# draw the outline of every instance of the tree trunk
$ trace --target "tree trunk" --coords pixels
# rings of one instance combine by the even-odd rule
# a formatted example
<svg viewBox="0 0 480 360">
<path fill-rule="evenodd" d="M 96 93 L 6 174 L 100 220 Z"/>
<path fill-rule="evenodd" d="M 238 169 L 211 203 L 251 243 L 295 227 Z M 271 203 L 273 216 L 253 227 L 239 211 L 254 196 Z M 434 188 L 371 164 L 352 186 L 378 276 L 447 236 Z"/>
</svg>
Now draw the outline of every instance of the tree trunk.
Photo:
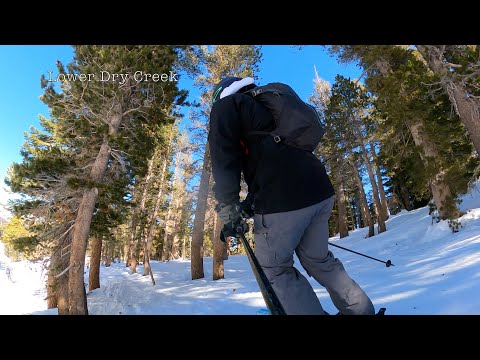
<svg viewBox="0 0 480 360">
<path fill-rule="evenodd" d="M 401 207 L 401 204 L 398 196 L 393 190 L 392 193 L 390 197 L 388 202 L 389 208 L 389 210 L 392 215 L 395 215 L 400 212 L 399 207 Z"/>
<path fill-rule="evenodd" d="M 174 201 L 173 196 L 174 198 L 173 191 L 171 197 L 170 205 L 167 212 L 165 224 L 165 229 L 163 247 L 161 259 L 163 261 L 169 260 L 170 258 L 170 244 L 172 240 L 172 233 L 174 229 L 173 219 L 171 219 L 172 215 L 172 207 L 174 207 Z"/>
<path fill-rule="evenodd" d="M 355 205 L 356 209 L 355 216 L 355 220 L 357 225 L 357 229 L 365 227 L 368 225 L 366 222 L 364 222 L 362 211 L 362 204 L 360 191 L 356 188 Z"/>
<path fill-rule="evenodd" d="M 376 153 L 373 141 L 369 141 L 371 151 L 372 151 L 374 163 L 375 170 L 378 183 L 378 187 L 380 196 L 380 202 L 382 206 L 383 213 L 383 217 L 386 221 L 389 217 L 389 214 L 388 205 L 386 197 L 382 179 L 380 162 Z"/>
<path fill-rule="evenodd" d="M 56 277 L 55 277 L 58 272 L 58 270 L 60 259 L 60 250 L 58 247 L 54 249 L 50 258 L 47 282 L 47 308 L 49 309 L 53 308 L 57 308 L 57 298 L 56 291 L 58 286 Z"/>
<path fill-rule="evenodd" d="M 58 315 L 69 315 L 69 302 L 68 293 L 69 295 L 68 286 L 68 274 L 63 274 L 58 280 L 58 289 L 56 299 L 57 297 L 57 303 Z M 68 257 L 64 264 L 68 264 Z M 86 302 L 86 297 L 85 300 Z"/>
<path fill-rule="evenodd" d="M 109 267 L 111 264 L 112 259 L 111 256 L 111 249 L 112 245 L 107 242 L 104 247 L 105 250 L 104 255 L 105 263 L 105 267 Z"/>
<path fill-rule="evenodd" d="M 132 191 L 132 203 L 133 203 L 135 207 L 131 207 L 131 214 L 128 227 L 129 231 L 130 232 L 127 240 L 127 244 L 125 246 L 125 266 L 129 268 L 131 261 L 131 250 L 133 239 L 135 235 L 136 229 L 136 215 L 137 205 L 136 207 L 135 204 L 137 195 L 138 197 L 136 187 L 134 187 Z"/>
<path fill-rule="evenodd" d="M 73 234 L 71 250 L 69 276 L 69 314 L 74 315 L 84 315 L 88 314 L 88 310 L 84 306 L 83 290 L 84 284 L 84 278 L 83 280 L 84 271 L 86 247 L 96 201 L 98 197 L 98 189 L 95 187 L 84 191 L 83 197 L 78 211 Z M 98 154 L 106 157 L 104 164 L 103 173 L 105 172 L 109 153 L 108 144 L 104 149 L 104 153 Z"/>
<path fill-rule="evenodd" d="M 58 315 L 69 315 L 68 300 L 68 270 L 61 275 L 57 276 L 69 267 L 68 246 L 70 239 L 66 241 L 52 252 L 49 268 L 47 284 L 47 304 L 48 308 L 58 308 Z"/>
<path fill-rule="evenodd" d="M 442 84 L 444 88 L 453 100 L 454 107 L 462 122 L 465 126 L 478 156 L 480 153 L 480 104 L 475 104 L 473 99 L 467 97 L 467 92 L 459 81 L 451 81 L 451 83 Z"/>
<path fill-rule="evenodd" d="M 144 242 L 144 276 L 150 274 L 152 275 L 152 282 L 153 280 L 153 274 L 151 270 L 150 261 L 150 251 L 153 245 L 153 236 L 160 207 L 163 197 L 163 193 L 164 181 L 166 173 L 167 167 L 168 159 L 170 155 L 172 147 L 172 142 L 174 133 L 172 128 L 169 135 L 168 145 L 164 155 L 164 160 L 162 166 L 161 175 L 157 197 L 152 217 L 150 221 L 149 225 Z M 169 209 L 170 212 L 170 206 Z M 163 259 L 163 253 L 162 256 Z"/>
<path fill-rule="evenodd" d="M 214 228 L 212 236 L 213 250 L 213 280 L 224 279 L 224 248 L 223 243 L 220 239 L 220 235 L 222 228 L 222 224 L 219 218 L 217 213 L 215 211 L 214 218 Z"/>
<path fill-rule="evenodd" d="M 342 170 L 341 164 L 338 158 L 336 162 L 335 172 L 336 184 L 338 188 L 337 195 L 338 224 L 338 229 L 340 234 L 340 238 L 343 238 L 349 235 L 347 223 L 347 212 L 346 210 L 345 199 L 344 182 L 342 176 Z"/>
<path fill-rule="evenodd" d="M 410 194 L 408 190 L 408 189 L 404 183 L 398 183 L 399 197 L 402 204 L 407 211 L 409 211 L 413 210 L 413 206 L 411 201 L 410 198 Z"/>
<path fill-rule="evenodd" d="M 186 237 L 184 234 L 182 242 L 182 256 L 181 256 L 184 261 L 186 258 Z"/>
<path fill-rule="evenodd" d="M 353 159 L 351 159 L 351 163 L 354 174 L 355 179 L 360 195 L 360 210 L 364 224 L 369 227 L 368 237 L 371 237 L 375 235 L 374 230 L 374 225 L 370 213 L 366 196 L 361 178 L 358 171 L 357 166 Z"/>
<path fill-rule="evenodd" d="M 59 315 L 69 315 L 69 284 L 68 271 L 67 271 L 57 279 L 57 285 L 58 289 L 56 292 L 57 306 Z M 70 261 L 70 257 L 69 255 L 71 243 L 71 237 L 70 235 L 65 238 L 63 243 L 63 247 L 60 252 L 60 260 L 59 258 L 60 269 L 63 271 L 69 267 Z"/>
<path fill-rule="evenodd" d="M 377 185 L 369 159 L 367 150 L 361 139 L 359 142 L 363 159 L 366 164 L 369 177 L 372 186 L 372 190 L 375 209 L 377 217 L 378 225 L 378 233 L 382 233 L 382 232 L 386 231 L 386 226 L 384 216 L 384 212 L 382 209 L 382 205 L 380 201 L 378 193 L 379 193 Z"/>
<path fill-rule="evenodd" d="M 131 273 L 133 274 L 137 272 L 136 268 L 137 268 L 138 263 L 137 261 L 137 257 L 134 250 L 132 248 L 131 255 L 131 262 L 130 260 Z"/>
<path fill-rule="evenodd" d="M 88 315 L 88 310 L 86 303 L 84 276 L 85 257 L 90 228 L 95 206 L 98 196 L 98 187 L 93 187 L 84 190 L 75 221 L 75 225 L 73 231 L 70 257 L 69 280 L 69 314 L 74 315 Z M 101 183 L 105 174 L 110 156 L 110 147 L 106 138 L 101 146 L 94 163 L 89 177 L 92 182 Z M 112 111 L 114 114 L 110 120 L 109 125 L 109 136 L 116 134 L 123 118 L 120 104 L 114 104 Z"/>
<path fill-rule="evenodd" d="M 162 261 L 166 261 L 170 259 L 171 254 L 170 253 L 170 244 L 172 240 L 172 235 L 169 231 L 168 234 L 165 230 L 164 238 L 162 246 L 162 250 L 161 259 Z"/>
<path fill-rule="evenodd" d="M 170 259 L 176 260 L 179 256 L 178 251 L 178 246 L 179 238 L 177 233 L 175 233 L 172 238 L 171 245 L 169 249 L 170 255 Z"/>
<path fill-rule="evenodd" d="M 207 200 L 209 191 L 210 173 L 210 158 L 209 145 L 207 141 L 203 164 L 199 190 L 198 192 L 197 203 L 192 234 L 191 251 L 191 270 L 192 280 L 202 278 L 204 277 L 203 260 L 202 255 L 203 251 L 204 229 L 205 215 L 207 207 Z"/>
<path fill-rule="evenodd" d="M 143 185 L 140 202 L 139 206 L 135 210 L 133 214 L 132 227 L 131 233 L 130 235 L 131 247 L 130 251 L 131 255 L 131 272 L 132 274 L 137 272 L 138 258 L 138 236 L 143 238 L 143 233 L 141 230 L 140 233 L 137 237 L 137 225 L 139 217 L 145 218 L 146 214 L 145 208 L 150 182 L 153 176 L 153 168 L 154 156 L 149 160 L 147 173 L 143 181 Z"/>
<path fill-rule="evenodd" d="M 102 246 L 102 240 L 101 236 L 93 235 L 91 242 L 91 253 L 89 271 L 89 291 L 93 291 L 95 289 L 100 288 L 100 277 L 99 279 L 100 271 L 101 254 Z"/>
<path fill-rule="evenodd" d="M 350 230 L 355 230 L 357 227 L 356 220 L 357 206 L 357 200 L 354 196 L 353 203 L 349 201 L 349 210 L 350 222 L 352 226 L 352 229 Z M 348 200 L 348 196 L 347 194 L 347 198 Z"/>
<path fill-rule="evenodd" d="M 441 46 L 421 45 L 415 45 L 427 63 L 429 67 L 441 80 L 441 84 L 444 90 L 448 95 L 456 112 L 465 126 L 469 136 L 477 153 L 480 154 L 480 101 L 468 95 L 469 93 L 460 80 L 454 79 L 446 63 L 443 55 L 444 51 Z"/>
<path fill-rule="evenodd" d="M 228 260 L 229 256 L 229 250 L 228 243 L 229 243 L 227 239 L 226 240 L 223 244 L 223 261 Z"/>
<path fill-rule="evenodd" d="M 445 173 L 443 169 L 439 169 L 439 172 L 431 182 L 431 187 L 433 198 L 442 219 L 449 218 L 458 218 L 460 214 L 455 205 L 454 209 L 450 209 L 447 203 L 452 194 L 449 185 L 445 182 L 444 177 Z M 434 144 L 430 142 L 426 134 L 422 131 L 423 125 L 423 120 L 419 120 L 414 123 L 410 122 L 407 123 L 415 143 L 419 147 L 423 150 L 423 154 L 419 153 L 427 166 L 430 162 L 429 158 L 435 159 L 439 156 Z"/>
<path fill-rule="evenodd" d="M 167 164 L 168 154 L 166 154 L 163 165 L 162 170 L 160 184 L 153 212 L 148 228 L 146 237 L 144 243 L 145 260 L 144 269 L 144 275 L 148 275 L 151 271 L 149 253 L 148 249 L 152 248 L 153 236 L 155 230 L 156 222 L 162 201 L 163 197 L 163 185 Z M 162 256 L 163 259 L 163 253 Z"/>
<path fill-rule="evenodd" d="M 127 242 L 125 245 L 124 253 L 125 255 L 124 262 L 125 260 L 125 267 L 129 267 L 130 263 L 130 258 L 131 256 L 130 251 L 131 246 L 130 237 L 128 237 Z"/>
<path fill-rule="evenodd" d="M 116 251 L 115 242 L 113 242 L 111 248 L 110 247 L 111 251 L 111 259 L 114 264 L 115 264 L 115 259 Z"/>
<path fill-rule="evenodd" d="M 339 224 L 338 215 L 338 211 L 332 211 L 332 213 L 329 219 L 329 223 L 330 221 L 333 225 L 333 234 L 330 236 L 336 236 L 337 233 L 339 233 Z M 337 202 L 337 198 L 335 198 L 335 206 Z"/>
</svg>

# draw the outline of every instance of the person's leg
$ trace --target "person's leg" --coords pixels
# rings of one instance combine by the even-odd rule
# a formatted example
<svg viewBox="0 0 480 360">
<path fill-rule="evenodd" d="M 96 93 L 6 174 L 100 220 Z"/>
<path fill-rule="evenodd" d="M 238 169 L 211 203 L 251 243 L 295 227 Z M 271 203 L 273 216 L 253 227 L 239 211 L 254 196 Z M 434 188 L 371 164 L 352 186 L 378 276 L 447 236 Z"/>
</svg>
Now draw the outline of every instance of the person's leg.
<svg viewBox="0 0 480 360">
<path fill-rule="evenodd" d="M 323 315 L 324 313 L 318 298 L 307 280 L 293 265 L 293 254 L 306 228 L 315 212 L 315 208 L 310 207 L 289 212 L 261 215 L 256 214 L 254 218 L 255 224 L 255 254 L 258 260 L 285 310 L 288 315 L 301 315 L 314 314 Z"/>
<path fill-rule="evenodd" d="M 366 294 L 356 282 L 349 277 L 340 260 L 336 259 L 328 249 L 328 241 L 329 237 L 328 222 L 334 202 L 334 197 L 332 197 L 318 204 L 317 212 L 305 232 L 296 249 L 296 252 L 302 265 L 310 276 L 313 276 L 320 284 L 326 288 L 334 304 L 341 313 L 346 315 L 353 314 L 358 314 L 373 315 L 375 311 L 372 302 Z"/>
</svg>

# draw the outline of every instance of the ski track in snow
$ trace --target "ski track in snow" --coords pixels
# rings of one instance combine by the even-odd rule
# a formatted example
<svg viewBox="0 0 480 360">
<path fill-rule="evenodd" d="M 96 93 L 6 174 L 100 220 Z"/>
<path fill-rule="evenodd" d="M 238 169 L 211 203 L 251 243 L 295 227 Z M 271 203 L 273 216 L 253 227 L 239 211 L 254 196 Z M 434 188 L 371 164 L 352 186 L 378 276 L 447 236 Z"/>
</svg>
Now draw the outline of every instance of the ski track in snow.
<svg viewBox="0 0 480 360">
<path fill-rule="evenodd" d="M 445 221 L 432 224 L 426 207 L 407 212 L 403 211 L 387 221 L 387 231 L 372 238 L 364 238 L 369 230 L 365 228 L 350 232 L 350 237 L 342 239 L 336 237 L 329 239 L 334 243 L 386 261 L 390 259 L 395 266 L 387 268 L 380 263 L 337 248 L 330 249 L 340 259 L 353 279 L 360 284 L 371 298 L 377 310 L 381 307 L 387 307 L 387 314 L 480 314 L 480 225 L 480 184 L 464 196 L 460 209 L 466 212 L 460 220 L 463 226 L 460 232 L 453 234 Z M 187 259 L 165 262 L 151 261 L 157 286 L 153 286 L 149 276 L 142 276 L 143 266 L 138 266 L 138 274 L 130 274 L 130 270 L 121 263 L 114 263 L 109 267 L 101 266 L 101 288 L 87 294 L 90 314 L 248 314 L 253 315 L 265 305 L 246 256 L 231 256 L 225 263 L 225 279 L 212 281 L 212 258 L 204 258 L 205 279 L 191 281 L 190 276 L 190 263 Z M 56 310 L 46 310 L 44 283 L 45 279 L 39 264 L 28 262 L 13 262 L 3 255 L 3 244 L 0 244 L 0 314 L 56 314 Z M 325 310 L 332 314 L 337 312 L 326 291 L 313 278 L 309 278 Z M 305 272 L 295 257 L 295 266 L 306 276 Z M 85 272 L 85 283 L 88 284 L 88 268 Z"/>
</svg>

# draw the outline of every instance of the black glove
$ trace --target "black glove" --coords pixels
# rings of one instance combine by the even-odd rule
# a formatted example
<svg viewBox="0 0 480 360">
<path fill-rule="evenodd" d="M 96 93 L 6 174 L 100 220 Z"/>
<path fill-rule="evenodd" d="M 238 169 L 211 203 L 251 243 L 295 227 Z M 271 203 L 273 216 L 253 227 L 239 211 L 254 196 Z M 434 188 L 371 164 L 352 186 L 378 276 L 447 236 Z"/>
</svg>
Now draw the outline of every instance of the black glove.
<svg viewBox="0 0 480 360">
<path fill-rule="evenodd" d="M 244 233 L 248 230 L 248 226 L 242 218 L 239 203 L 235 204 L 218 204 L 216 209 L 218 213 L 219 217 L 222 221 L 224 225 L 223 230 L 222 228 L 223 237 L 222 241 L 224 241 L 226 237 L 237 236 L 237 227 L 241 226 L 243 233 Z"/>
<path fill-rule="evenodd" d="M 248 194 L 245 200 L 240 203 L 239 208 L 240 206 L 240 211 L 245 218 L 251 218 L 254 216 L 253 197 L 253 193 L 248 193 Z"/>
</svg>

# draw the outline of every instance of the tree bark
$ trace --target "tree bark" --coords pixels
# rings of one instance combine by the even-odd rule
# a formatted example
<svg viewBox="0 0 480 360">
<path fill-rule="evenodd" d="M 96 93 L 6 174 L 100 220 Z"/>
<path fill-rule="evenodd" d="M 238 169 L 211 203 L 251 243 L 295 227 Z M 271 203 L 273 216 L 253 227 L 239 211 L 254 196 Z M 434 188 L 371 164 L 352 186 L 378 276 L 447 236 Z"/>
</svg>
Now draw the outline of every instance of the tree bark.
<svg viewBox="0 0 480 360">
<path fill-rule="evenodd" d="M 411 201 L 410 198 L 410 194 L 406 185 L 402 182 L 403 183 L 398 183 L 398 190 L 399 198 L 402 204 L 407 211 L 409 211 L 413 210 L 413 206 Z"/>
<path fill-rule="evenodd" d="M 356 190 L 355 199 L 355 206 L 356 210 L 355 214 L 355 218 L 357 229 L 362 228 L 367 226 L 368 224 L 364 221 L 362 213 L 362 204 L 360 196 L 360 192 L 357 188 Z"/>
<path fill-rule="evenodd" d="M 379 193 L 377 185 L 369 159 L 367 150 L 362 140 L 360 140 L 359 143 L 361 149 L 362 157 L 367 166 L 367 170 L 372 187 L 372 189 L 374 204 L 377 216 L 378 226 L 378 233 L 382 233 L 382 232 L 386 231 L 386 226 L 381 203 L 379 197 L 378 193 Z"/>
<path fill-rule="evenodd" d="M 444 90 L 448 95 L 453 106 L 467 130 L 469 136 L 477 153 L 480 154 L 480 101 L 468 95 L 468 92 L 464 85 L 458 79 L 454 79 L 452 74 L 449 70 L 448 65 L 444 60 L 444 46 L 420 45 L 415 45 L 433 73 L 440 77 L 441 84 Z"/>
<path fill-rule="evenodd" d="M 172 241 L 172 238 L 173 234 L 169 232 L 170 233 L 165 232 L 163 241 L 162 248 L 161 260 L 164 261 L 170 260 L 171 256 L 170 249 L 170 245 Z"/>
<path fill-rule="evenodd" d="M 372 152 L 374 163 L 375 170 L 378 183 L 378 187 L 380 196 L 380 202 L 382 206 L 383 216 L 384 220 L 387 220 L 389 218 L 389 214 L 388 205 L 383 184 L 383 182 L 381 172 L 381 167 L 380 162 L 376 153 L 373 141 L 369 141 L 370 148 Z"/>
<path fill-rule="evenodd" d="M 224 251 L 223 256 L 223 261 L 228 260 L 229 256 L 229 250 L 228 243 L 229 243 L 227 239 L 226 240 L 223 244 Z"/>
<path fill-rule="evenodd" d="M 177 224 L 181 224 L 182 219 L 184 210 L 183 211 L 184 203 L 184 193 L 178 193 L 172 192 L 171 200 L 174 202 L 173 209 L 173 217 L 172 221 L 171 226 L 173 235 L 168 243 L 168 251 L 169 259 L 177 259 L 179 256 L 179 233 L 177 228 Z M 181 181 L 178 177 L 176 182 Z M 168 218 L 172 217 L 170 213 Z M 168 211 L 170 212 L 170 207 Z"/>
<path fill-rule="evenodd" d="M 454 219 L 459 217 L 460 213 L 456 207 L 447 214 L 447 207 L 445 206 L 449 197 L 451 197 L 452 193 L 448 184 L 445 182 L 444 177 L 445 173 L 443 169 L 439 169 L 439 171 L 431 182 L 431 187 L 433 198 L 442 219 L 449 217 Z M 423 150 L 420 154 L 426 165 L 433 159 L 438 158 L 439 154 L 433 143 L 428 138 L 426 134 L 422 131 L 423 125 L 423 120 L 418 120 L 415 122 L 407 122 L 415 144 Z"/>
<path fill-rule="evenodd" d="M 130 237 L 128 237 L 127 242 L 125 245 L 124 253 L 125 255 L 124 262 L 125 260 L 125 267 L 129 267 L 130 265 L 130 248 L 131 246 Z"/>
<path fill-rule="evenodd" d="M 389 210 L 392 215 L 395 215 L 400 212 L 399 207 L 401 207 L 401 203 L 397 194 L 393 191 L 390 197 L 388 202 L 389 208 Z"/>
<path fill-rule="evenodd" d="M 90 228 L 95 206 L 98 196 L 98 187 L 93 187 L 84 190 L 75 221 L 75 225 L 73 231 L 70 257 L 69 280 L 69 314 L 74 315 L 88 315 L 88 310 L 86 303 L 84 276 L 85 257 Z M 90 173 L 90 180 L 93 182 L 101 183 L 105 174 L 110 156 L 110 147 L 106 138 L 100 148 Z M 114 114 L 110 120 L 109 125 L 109 135 L 113 135 L 117 133 L 122 120 L 122 113 L 120 104 L 114 104 L 113 109 Z"/>
<path fill-rule="evenodd" d="M 210 173 L 210 158 L 209 145 L 207 141 L 204 158 L 197 200 L 197 203 L 192 234 L 191 251 L 191 270 L 192 280 L 202 278 L 204 277 L 203 258 L 203 251 L 204 229 L 205 215 L 207 207 L 207 200 L 209 191 Z"/>
<path fill-rule="evenodd" d="M 335 172 L 336 184 L 338 188 L 337 195 L 338 224 L 338 229 L 340 234 L 340 238 L 343 238 L 349 235 L 347 223 L 347 213 L 345 203 L 345 199 L 344 182 L 342 176 L 341 164 L 339 159 L 337 159 L 336 162 Z"/>
<path fill-rule="evenodd" d="M 126 265 L 131 267 L 131 273 L 136 273 L 136 270 L 137 260 L 135 256 L 135 251 L 134 247 L 136 234 L 137 222 L 136 220 L 137 216 L 136 211 L 134 211 L 131 216 L 130 227 L 130 235 L 128 241 L 128 253 Z"/>
<path fill-rule="evenodd" d="M 170 244 L 172 241 L 172 234 L 174 230 L 174 223 L 172 218 L 171 220 L 172 214 L 172 209 L 174 206 L 174 196 L 173 191 L 171 197 L 170 205 L 167 212 L 165 224 L 165 229 L 163 247 L 161 258 L 162 262 L 170 259 L 170 254 L 171 256 L 170 249 Z"/>
<path fill-rule="evenodd" d="M 94 235 L 91 240 L 91 253 L 89 271 L 89 291 L 93 291 L 95 289 L 100 288 L 100 264 L 101 260 L 102 240 L 101 236 Z"/>
<path fill-rule="evenodd" d="M 160 184 L 153 212 L 148 228 L 146 236 L 144 243 L 144 256 L 145 260 L 144 269 L 144 276 L 150 274 L 151 270 L 150 263 L 149 250 L 152 246 L 154 230 L 155 230 L 156 222 L 162 201 L 163 197 L 163 185 L 166 170 L 167 166 L 167 162 L 169 151 L 168 149 L 165 156 L 162 168 Z M 163 259 L 163 253 L 162 256 Z"/>
<path fill-rule="evenodd" d="M 451 83 L 443 85 L 450 97 L 459 116 L 466 128 L 478 156 L 480 152 L 480 104 L 475 104 L 474 101 L 467 97 L 467 93 L 459 81 L 451 81 Z"/>
<path fill-rule="evenodd" d="M 111 254 L 112 251 L 111 250 L 112 245 L 107 242 L 104 247 L 105 251 L 104 253 L 105 263 L 105 267 L 110 267 L 112 259 Z"/>
<path fill-rule="evenodd" d="M 353 159 L 351 159 L 351 164 L 354 174 L 355 179 L 360 195 L 360 210 L 364 224 L 369 227 L 368 237 L 371 237 L 375 235 L 374 230 L 374 225 L 370 213 L 366 196 L 361 178 L 358 171 L 357 166 Z"/>
<path fill-rule="evenodd" d="M 56 247 L 52 253 L 50 260 L 48 273 L 47 284 L 47 308 L 49 309 L 53 308 L 57 308 L 57 294 L 56 292 L 58 288 L 58 282 L 55 276 L 62 270 L 58 271 L 60 267 L 60 248 Z"/>
<path fill-rule="evenodd" d="M 224 279 L 224 248 L 223 243 L 220 239 L 220 234 L 222 229 L 222 225 L 223 225 L 216 212 L 215 211 L 214 218 L 214 228 L 212 236 L 213 236 L 212 240 L 213 246 L 213 280 Z"/>
<path fill-rule="evenodd" d="M 179 238 L 177 233 L 173 233 L 175 234 L 173 235 L 170 248 L 169 247 L 170 259 L 176 260 L 179 256 L 178 251 L 178 246 Z"/>
<path fill-rule="evenodd" d="M 353 202 L 354 203 L 349 202 L 349 212 L 350 220 L 352 227 L 351 231 L 352 230 L 354 230 L 357 228 L 356 219 L 357 205 L 357 201 L 354 197 Z M 347 198 L 348 200 L 348 196 L 347 194 Z"/>
<path fill-rule="evenodd" d="M 131 214 L 128 228 L 130 232 L 128 237 L 126 246 L 125 247 L 125 258 L 126 256 L 125 262 L 125 266 L 129 268 L 131 261 L 131 253 L 132 243 L 135 235 L 136 229 L 136 216 L 137 206 L 133 207 L 135 208 L 131 208 Z M 137 196 L 137 191 L 135 186 L 132 191 L 132 200 L 133 204 L 135 204 Z"/>
<path fill-rule="evenodd" d="M 153 168 L 154 156 L 149 160 L 147 173 L 144 179 L 143 184 L 139 207 L 136 210 L 132 216 L 134 216 L 134 219 L 132 231 L 130 235 L 131 241 L 131 274 L 138 272 L 136 268 L 138 263 L 138 248 L 137 225 L 139 216 L 145 217 L 146 215 L 145 206 L 148 194 L 150 182 L 153 176 Z M 143 232 L 140 232 L 139 236 L 143 238 Z"/>
<path fill-rule="evenodd" d="M 49 268 L 47 284 L 47 304 L 48 308 L 57 308 L 59 315 L 69 315 L 68 290 L 68 271 L 58 277 L 69 265 L 68 246 L 70 241 L 68 240 L 54 250 L 51 257 Z"/>
<path fill-rule="evenodd" d="M 182 241 L 182 256 L 181 256 L 184 261 L 186 258 L 186 237 L 184 234 Z"/>
<path fill-rule="evenodd" d="M 167 148 L 164 155 L 164 160 L 162 166 L 160 183 L 152 218 L 151 219 L 144 242 L 144 276 L 150 274 L 151 274 L 153 282 L 153 274 L 151 270 L 150 261 L 150 251 L 153 245 L 153 236 L 160 207 L 163 197 L 163 193 L 164 181 L 166 173 L 168 160 L 172 149 L 172 143 L 174 134 L 173 127 L 170 131 Z M 170 212 L 170 206 L 168 211 Z M 168 220 L 168 214 L 167 217 Z M 163 253 L 162 256 L 163 259 Z"/>
</svg>

